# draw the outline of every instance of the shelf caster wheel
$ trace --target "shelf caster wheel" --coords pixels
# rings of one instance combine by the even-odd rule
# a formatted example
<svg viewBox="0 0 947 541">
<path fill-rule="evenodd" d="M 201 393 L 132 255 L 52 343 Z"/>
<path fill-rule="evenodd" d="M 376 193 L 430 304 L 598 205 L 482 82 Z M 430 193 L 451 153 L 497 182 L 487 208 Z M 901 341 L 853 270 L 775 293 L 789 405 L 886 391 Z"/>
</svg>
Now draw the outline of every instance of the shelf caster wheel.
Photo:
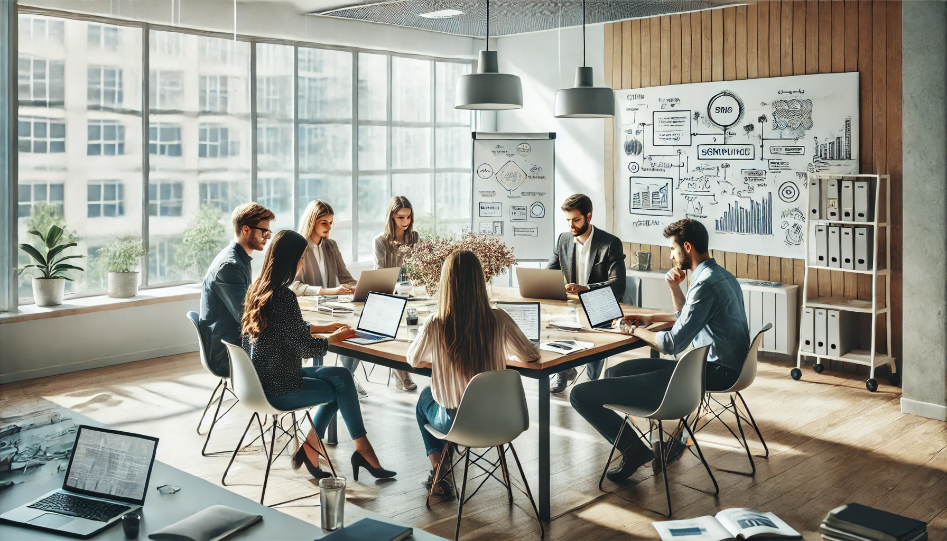
<svg viewBox="0 0 947 541">
<path fill-rule="evenodd" d="M 815 363 L 817 364 L 813 364 L 813 370 L 817 373 L 821 373 L 824 371 L 825 367 L 824 365 L 820 363 Z"/>
<path fill-rule="evenodd" d="M 866 382 L 866 386 L 869 391 L 874 392 L 878 389 L 878 384 L 876 380 L 872 378 L 873 379 L 868 379 Z"/>
<path fill-rule="evenodd" d="M 802 375 L 802 371 L 798 368 L 793 368 L 790 374 L 793 380 L 800 380 Z"/>
<path fill-rule="evenodd" d="M 894 386 L 900 386 L 901 382 L 900 374 L 898 373 L 891 373 L 889 376 L 889 382 Z"/>
</svg>

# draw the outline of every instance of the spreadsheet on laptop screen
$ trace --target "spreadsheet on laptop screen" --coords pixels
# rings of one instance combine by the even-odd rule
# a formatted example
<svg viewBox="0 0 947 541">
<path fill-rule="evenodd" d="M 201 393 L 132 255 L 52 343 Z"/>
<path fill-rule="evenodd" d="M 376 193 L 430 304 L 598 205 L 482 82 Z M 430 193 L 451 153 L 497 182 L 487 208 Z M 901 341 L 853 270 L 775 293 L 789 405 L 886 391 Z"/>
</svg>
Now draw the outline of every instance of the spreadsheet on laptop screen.
<svg viewBox="0 0 947 541">
<path fill-rule="evenodd" d="M 155 450 L 156 441 L 132 436 L 83 428 L 80 432 L 75 446 L 74 455 L 65 487 L 102 495 L 139 500 L 143 499 Z"/>
</svg>

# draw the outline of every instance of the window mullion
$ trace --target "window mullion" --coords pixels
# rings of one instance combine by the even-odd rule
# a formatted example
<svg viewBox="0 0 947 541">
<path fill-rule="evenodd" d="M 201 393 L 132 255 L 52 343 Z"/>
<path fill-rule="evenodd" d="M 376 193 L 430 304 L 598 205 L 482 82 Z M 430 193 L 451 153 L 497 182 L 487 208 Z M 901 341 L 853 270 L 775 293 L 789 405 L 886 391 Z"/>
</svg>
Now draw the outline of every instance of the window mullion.
<svg viewBox="0 0 947 541">
<path fill-rule="evenodd" d="M 297 221 L 299 215 L 298 200 L 300 171 L 299 162 L 299 129 L 300 125 L 299 120 L 299 46 L 293 46 L 293 80 L 292 84 L 293 90 L 292 107 L 293 115 L 293 132 L 292 136 L 293 142 L 293 179 L 291 192 L 292 200 L 290 206 L 293 218 L 293 224 Z"/>
<path fill-rule="evenodd" d="M 437 194 L 436 181 L 437 163 L 436 150 L 437 146 L 436 113 L 436 105 L 437 101 L 436 88 L 436 62 L 430 61 L 431 75 L 430 91 L 431 101 L 430 105 L 431 153 L 431 160 L 430 164 L 431 170 L 431 181 L 430 190 L 432 219 L 434 223 L 434 229 L 435 235 L 439 235 L 437 224 Z"/>
<path fill-rule="evenodd" d="M 148 255 L 151 249 L 150 242 L 150 226 L 149 222 L 150 214 L 149 188 L 150 178 L 150 155 L 149 151 L 150 117 L 149 89 L 150 79 L 150 30 L 148 24 L 143 24 L 142 29 L 142 88 L 142 193 L 141 197 L 142 205 L 141 211 L 142 229 L 141 238 L 146 255 L 142 256 L 140 266 L 142 286 L 148 286 L 150 282 Z"/>
<path fill-rule="evenodd" d="M 352 111 L 351 115 L 352 121 L 351 159 L 352 163 L 351 186 L 352 197 L 351 202 L 352 215 L 351 250 L 352 261 L 358 261 L 357 239 L 358 221 L 358 188 L 359 178 L 358 145 L 359 110 L 358 93 L 358 86 L 359 54 L 353 51 L 351 86 L 352 98 Z"/>
</svg>

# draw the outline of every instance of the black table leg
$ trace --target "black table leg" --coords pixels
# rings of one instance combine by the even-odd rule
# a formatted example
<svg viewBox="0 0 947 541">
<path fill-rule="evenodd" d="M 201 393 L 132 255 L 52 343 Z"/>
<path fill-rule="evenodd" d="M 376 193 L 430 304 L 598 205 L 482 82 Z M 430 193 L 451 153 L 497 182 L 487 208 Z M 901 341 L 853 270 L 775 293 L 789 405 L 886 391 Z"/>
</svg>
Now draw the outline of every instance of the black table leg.
<svg viewBox="0 0 947 541">
<path fill-rule="evenodd" d="M 332 417 L 328 426 L 327 433 L 327 438 L 326 443 L 332 445 L 336 445 L 338 442 L 337 430 L 338 412 L 332 416 Z"/>
<path fill-rule="evenodd" d="M 539 516 L 542 521 L 549 522 L 551 517 L 550 500 L 550 479 L 551 473 L 550 460 L 550 381 L 548 376 L 544 375 L 538 378 L 539 388 L 538 404 L 539 408 L 539 467 L 538 494 Z"/>
</svg>

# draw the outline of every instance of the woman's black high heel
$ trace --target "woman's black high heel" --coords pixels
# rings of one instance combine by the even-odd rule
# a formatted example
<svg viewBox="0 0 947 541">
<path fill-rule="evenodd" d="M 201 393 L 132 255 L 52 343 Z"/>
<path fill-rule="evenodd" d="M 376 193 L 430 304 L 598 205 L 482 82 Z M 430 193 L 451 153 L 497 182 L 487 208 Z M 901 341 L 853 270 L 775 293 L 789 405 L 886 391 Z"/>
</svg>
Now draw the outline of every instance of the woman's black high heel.
<svg viewBox="0 0 947 541">
<path fill-rule="evenodd" d="M 394 477 L 396 472 L 379 468 L 372 467 L 366 459 L 356 450 L 351 457 L 351 462 L 354 480 L 358 481 L 359 468 L 365 468 L 371 475 L 377 479 L 385 479 Z"/>
<path fill-rule="evenodd" d="M 305 465 L 307 470 L 313 478 L 318 479 L 326 478 L 332 476 L 332 474 L 324 471 L 319 467 L 314 465 L 308 457 L 304 450 L 305 444 L 292 456 L 292 463 L 296 469 L 297 456 L 300 465 Z"/>
</svg>

